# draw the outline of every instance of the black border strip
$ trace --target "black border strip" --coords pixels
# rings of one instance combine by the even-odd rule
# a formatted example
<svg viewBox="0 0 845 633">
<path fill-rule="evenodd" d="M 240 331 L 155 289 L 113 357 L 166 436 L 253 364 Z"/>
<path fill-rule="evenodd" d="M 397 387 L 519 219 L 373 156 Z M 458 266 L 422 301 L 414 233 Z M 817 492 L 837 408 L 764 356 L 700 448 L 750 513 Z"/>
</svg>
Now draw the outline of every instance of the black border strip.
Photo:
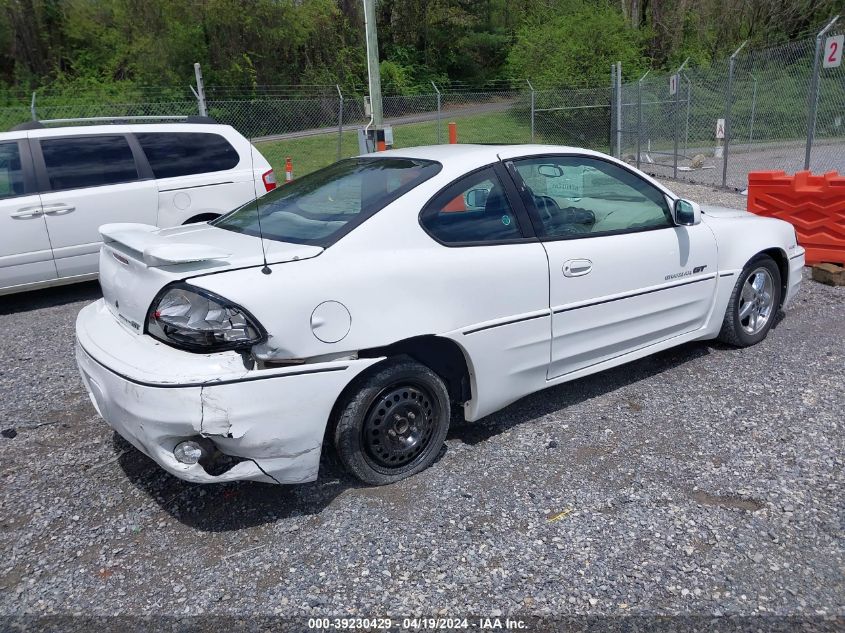
<svg viewBox="0 0 845 633">
<path fill-rule="evenodd" d="M 572 307 L 556 309 L 552 314 L 557 314 L 608 303 L 662 291 L 672 289 L 713 279 L 716 277 L 715 273 L 707 276 L 685 282 L 659 288 L 634 293 L 618 297 L 602 300 L 587 304 Z"/>
<path fill-rule="evenodd" d="M 160 189 L 159 191 L 160 193 L 177 191 L 207 187 L 223 185 L 230 184 L 234 184 L 234 181 L 222 181 L 218 182 L 188 186 L 177 187 L 166 189 Z"/>
<path fill-rule="evenodd" d="M 806 255 L 806 253 L 799 253 L 799 254 L 792 256 L 787 259 L 791 260 L 796 259 L 798 258 Z"/>
<path fill-rule="evenodd" d="M 720 272 L 719 277 L 729 277 L 735 275 L 735 273 L 733 272 L 729 272 L 725 273 L 721 273 Z"/>
<path fill-rule="evenodd" d="M 505 322 L 475 328 L 463 332 L 464 335 L 468 335 L 483 331 L 508 325 L 540 318 L 550 317 L 550 313 L 544 313 L 544 314 L 522 317 L 510 320 Z"/>
<path fill-rule="evenodd" d="M 167 389 L 176 388 L 208 387 L 279 378 L 312 374 L 327 373 L 347 370 L 349 366 L 302 370 L 281 374 L 277 374 L 242 378 L 238 379 L 193 383 L 175 384 L 149 383 L 132 378 L 111 369 L 90 354 L 80 343 L 80 349 L 89 359 L 107 371 L 131 383 L 146 387 Z"/>
</svg>

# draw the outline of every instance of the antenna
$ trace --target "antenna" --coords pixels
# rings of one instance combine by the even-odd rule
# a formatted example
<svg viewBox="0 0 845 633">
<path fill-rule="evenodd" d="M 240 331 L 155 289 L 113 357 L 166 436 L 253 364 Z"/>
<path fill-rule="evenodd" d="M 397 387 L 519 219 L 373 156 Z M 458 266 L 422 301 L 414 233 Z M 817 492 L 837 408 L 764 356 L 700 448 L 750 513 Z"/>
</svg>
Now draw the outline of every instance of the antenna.
<svg viewBox="0 0 845 633">
<path fill-rule="evenodd" d="M 263 262 L 264 266 L 261 270 L 262 274 L 268 275 L 273 271 L 268 266 L 264 242 L 263 231 L 261 221 L 260 206 L 255 179 L 254 160 L 254 153 L 255 149 L 250 139 L 250 148 L 251 170 L 254 193 L 254 197 L 256 205 L 256 209 L 261 247 Z"/>
</svg>

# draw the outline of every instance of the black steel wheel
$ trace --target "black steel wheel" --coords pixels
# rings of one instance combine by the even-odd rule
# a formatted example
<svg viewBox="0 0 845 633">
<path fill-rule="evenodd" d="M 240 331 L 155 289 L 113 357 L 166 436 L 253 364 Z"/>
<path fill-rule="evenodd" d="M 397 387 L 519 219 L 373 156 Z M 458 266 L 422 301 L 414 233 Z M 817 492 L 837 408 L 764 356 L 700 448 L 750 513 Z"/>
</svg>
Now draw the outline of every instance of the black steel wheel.
<svg viewBox="0 0 845 633">
<path fill-rule="evenodd" d="M 406 466 L 421 454 L 431 439 L 436 426 L 434 415 L 434 399 L 424 386 L 407 383 L 386 387 L 376 399 L 365 418 L 362 430 L 362 443 L 367 457 L 377 469 L 393 469 Z"/>
<path fill-rule="evenodd" d="M 335 444 L 339 457 L 348 471 L 367 483 L 380 485 L 397 481 L 427 468 L 436 459 L 448 431 L 450 411 L 448 392 L 441 378 L 427 367 L 410 359 L 399 358 L 387 361 L 370 374 L 362 377 L 339 411 L 335 431 Z"/>
</svg>

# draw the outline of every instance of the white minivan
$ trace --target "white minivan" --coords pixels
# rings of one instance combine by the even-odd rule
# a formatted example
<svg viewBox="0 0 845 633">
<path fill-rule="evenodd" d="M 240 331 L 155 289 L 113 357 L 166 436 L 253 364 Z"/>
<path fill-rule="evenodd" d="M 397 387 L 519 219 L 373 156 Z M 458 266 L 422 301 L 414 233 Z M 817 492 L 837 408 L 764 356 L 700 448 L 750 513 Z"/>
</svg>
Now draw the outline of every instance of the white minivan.
<svg viewBox="0 0 845 633">
<path fill-rule="evenodd" d="M 101 238 L 97 228 L 106 223 L 127 222 L 169 227 L 211 220 L 275 188 L 276 180 L 269 162 L 232 126 L 195 121 L 182 123 L 115 124 L 50 128 L 36 122 L 0 134 L 0 295 L 96 278 Z"/>
</svg>

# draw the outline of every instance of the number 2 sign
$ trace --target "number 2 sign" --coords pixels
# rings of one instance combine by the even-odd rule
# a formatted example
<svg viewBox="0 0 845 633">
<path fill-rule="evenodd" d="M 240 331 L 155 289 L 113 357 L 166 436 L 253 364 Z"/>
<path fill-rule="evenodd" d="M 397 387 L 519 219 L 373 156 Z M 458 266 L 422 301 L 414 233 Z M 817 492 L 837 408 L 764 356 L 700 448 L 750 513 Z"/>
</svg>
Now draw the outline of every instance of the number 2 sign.
<svg viewBox="0 0 845 633">
<path fill-rule="evenodd" d="M 841 65 L 843 56 L 843 44 L 845 44 L 845 34 L 826 38 L 823 56 L 823 68 L 833 68 Z"/>
</svg>

